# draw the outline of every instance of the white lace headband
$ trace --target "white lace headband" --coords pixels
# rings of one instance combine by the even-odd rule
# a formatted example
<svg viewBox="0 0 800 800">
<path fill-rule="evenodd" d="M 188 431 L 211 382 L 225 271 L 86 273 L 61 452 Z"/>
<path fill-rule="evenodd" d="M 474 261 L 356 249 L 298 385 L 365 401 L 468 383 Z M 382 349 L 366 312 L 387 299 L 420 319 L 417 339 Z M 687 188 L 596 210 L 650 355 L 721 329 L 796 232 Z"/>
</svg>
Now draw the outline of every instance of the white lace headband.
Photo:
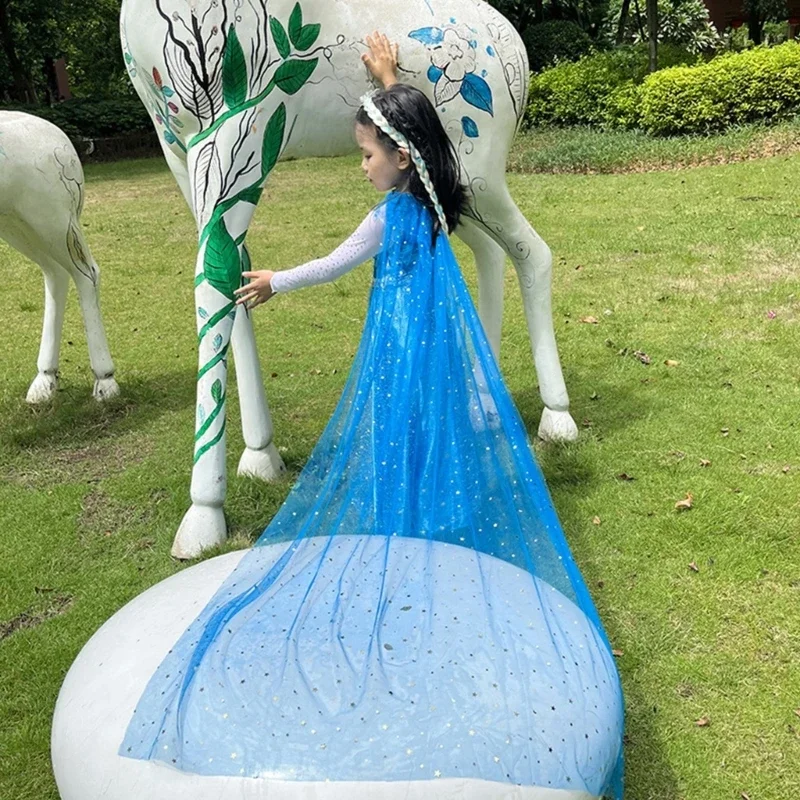
<svg viewBox="0 0 800 800">
<path fill-rule="evenodd" d="M 449 232 L 446 217 L 437 196 L 425 162 L 415 145 L 391 125 L 375 104 L 373 100 L 374 91 L 364 95 L 361 99 L 362 106 L 374 124 L 390 137 L 399 147 L 408 151 L 423 184 L 429 195 L 445 235 Z"/>
</svg>

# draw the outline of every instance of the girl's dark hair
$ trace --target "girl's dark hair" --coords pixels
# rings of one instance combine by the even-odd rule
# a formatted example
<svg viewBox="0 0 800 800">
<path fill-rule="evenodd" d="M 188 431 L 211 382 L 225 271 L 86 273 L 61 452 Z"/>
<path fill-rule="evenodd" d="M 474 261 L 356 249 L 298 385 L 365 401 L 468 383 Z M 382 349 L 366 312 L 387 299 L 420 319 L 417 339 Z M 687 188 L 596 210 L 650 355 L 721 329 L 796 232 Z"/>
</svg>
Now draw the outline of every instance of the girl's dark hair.
<svg viewBox="0 0 800 800">
<path fill-rule="evenodd" d="M 455 148 L 447 135 L 437 112 L 425 94 L 416 88 L 403 84 L 397 83 L 373 95 L 373 101 L 392 126 L 416 146 L 428 169 L 436 194 L 444 212 L 450 232 L 454 230 L 466 206 L 466 190 L 460 182 L 460 168 Z M 432 201 L 416 170 L 411 167 L 406 189 L 428 207 L 432 214 L 434 222 L 434 239 L 441 226 Z M 363 107 L 357 111 L 356 122 L 361 125 L 372 125 L 376 129 L 378 142 L 387 149 L 399 150 L 398 145 L 372 121 Z"/>
</svg>

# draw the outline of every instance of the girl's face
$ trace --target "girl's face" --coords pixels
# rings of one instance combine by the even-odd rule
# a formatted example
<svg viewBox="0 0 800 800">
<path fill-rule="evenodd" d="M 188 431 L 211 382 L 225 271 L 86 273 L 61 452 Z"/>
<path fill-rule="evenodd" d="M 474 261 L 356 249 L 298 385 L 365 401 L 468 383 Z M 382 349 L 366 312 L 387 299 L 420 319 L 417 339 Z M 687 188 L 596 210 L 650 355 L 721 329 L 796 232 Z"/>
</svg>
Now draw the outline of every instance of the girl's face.
<svg viewBox="0 0 800 800">
<path fill-rule="evenodd" d="M 377 131 L 374 125 L 366 125 L 356 124 L 355 129 L 356 138 L 362 153 L 362 169 L 369 180 L 378 191 L 385 192 L 396 187 L 405 182 L 410 162 L 409 154 L 404 150 L 400 150 L 385 147 L 377 138 Z"/>
</svg>

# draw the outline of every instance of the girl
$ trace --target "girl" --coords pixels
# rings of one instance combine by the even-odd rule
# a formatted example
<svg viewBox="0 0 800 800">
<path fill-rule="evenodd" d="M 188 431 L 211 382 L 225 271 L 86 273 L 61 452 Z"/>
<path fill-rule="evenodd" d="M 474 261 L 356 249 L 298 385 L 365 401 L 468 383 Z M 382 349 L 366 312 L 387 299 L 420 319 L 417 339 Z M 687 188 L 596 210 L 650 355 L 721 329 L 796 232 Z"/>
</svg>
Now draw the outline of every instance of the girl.
<svg viewBox="0 0 800 800">
<path fill-rule="evenodd" d="M 364 797 L 376 794 L 375 784 L 452 778 L 452 794 L 422 793 L 425 797 L 538 798 L 621 798 L 622 695 L 611 651 L 587 589 L 572 559 L 516 409 L 503 382 L 447 238 L 465 208 L 457 160 L 433 106 L 421 92 L 397 83 L 364 99 L 355 121 L 366 176 L 387 197 L 331 256 L 285 272 L 252 272 L 239 300 L 256 307 L 274 294 L 329 280 L 375 255 L 374 278 L 364 334 L 340 402 L 290 495 L 258 541 L 166 657 L 142 696 L 119 753 L 125 756 L 162 761 L 183 770 L 218 776 L 248 776 L 302 782 L 361 782 Z"/>
</svg>

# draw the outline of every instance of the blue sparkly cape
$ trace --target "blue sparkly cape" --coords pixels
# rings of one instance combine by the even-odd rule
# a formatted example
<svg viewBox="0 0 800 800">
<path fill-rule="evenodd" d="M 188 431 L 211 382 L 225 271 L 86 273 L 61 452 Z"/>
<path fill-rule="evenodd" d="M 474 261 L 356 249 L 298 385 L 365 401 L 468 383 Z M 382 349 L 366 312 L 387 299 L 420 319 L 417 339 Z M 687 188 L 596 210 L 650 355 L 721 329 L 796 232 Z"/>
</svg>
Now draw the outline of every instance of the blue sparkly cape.
<svg viewBox="0 0 800 800">
<path fill-rule="evenodd" d="M 142 695 L 120 749 L 121 756 L 157 760 L 194 773 L 298 780 L 405 781 L 455 777 L 586 792 L 595 797 L 622 798 L 622 694 L 612 654 L 594 605 L 569 550 L 518 413 L 502 379 L 446 235 L 440 233 L 433 244 L 430 212 L 410 194 L 392 193 L 385 202 L 386 226 L 361 343 L 340 401 L 293 490 L 264 533 L 165 658 Z"/>
</svg>

